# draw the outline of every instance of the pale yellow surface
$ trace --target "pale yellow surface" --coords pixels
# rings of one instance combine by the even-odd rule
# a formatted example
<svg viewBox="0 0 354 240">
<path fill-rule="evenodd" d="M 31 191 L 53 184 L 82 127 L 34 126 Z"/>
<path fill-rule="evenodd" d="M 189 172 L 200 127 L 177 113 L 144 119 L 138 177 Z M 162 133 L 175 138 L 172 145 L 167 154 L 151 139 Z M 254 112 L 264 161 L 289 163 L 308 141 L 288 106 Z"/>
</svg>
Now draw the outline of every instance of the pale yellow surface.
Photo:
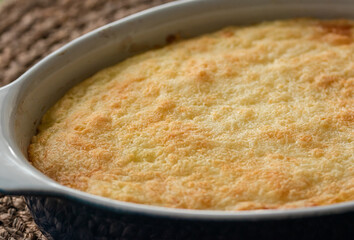
<svg viewBox="0 0 354 240">
<path fill-rule="evenodd" d="M 86 192 L 124 201 L 177 208 L 225 210 L 288 208 L 322 205 L 354 200 L 354 186 L 353 127 L 354 115 L 353 102 L 354 64 L 353 21 L 342 20 L 321 22 L 309 19 L 269 22 L 247 27 L 230 27 L 217 32 L 194 39 L 177 42 L 160 49 L 147 52 L 102 71 L 70 90 L 44 117 L 37 136 L 33 137 L 29 150 L 30 159 L 33 165 L 50 177 L 63 184 Z"/>
</svg>

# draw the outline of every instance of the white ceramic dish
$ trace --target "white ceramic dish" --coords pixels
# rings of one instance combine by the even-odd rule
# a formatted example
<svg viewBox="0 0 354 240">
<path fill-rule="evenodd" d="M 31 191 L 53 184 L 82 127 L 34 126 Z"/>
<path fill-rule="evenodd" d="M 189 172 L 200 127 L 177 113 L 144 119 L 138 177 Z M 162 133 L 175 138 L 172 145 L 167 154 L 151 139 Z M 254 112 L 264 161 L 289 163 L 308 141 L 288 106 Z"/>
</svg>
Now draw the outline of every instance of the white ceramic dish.
<svg viewBox="0 0 354 240">
<path fill-rule="evenodd" d="M 233 212 L 194 210 L 171 209 L 116 201 L 84 193 L 58 184 L 41 173 L 30 165 L 27 161 L 27 149 L 30 139 L 34 134 L 39 121 L 46 110 L 53 104 L 72 86 L 101 69 L 136 53 L 165 43 L 166 36 L 176 33 L 184 37 L 190 37 L 215 30 L 227 25 L 248 24 L 266 20 L 301 17 L 330 18 L 354 18 L 354 1 L 348 0 L 303 0 L 299 1 L 275 0 L 234 1 L 222 0 L 184 0 L 170 3 L 136 14 L 103 27 L 81 37 L 48 56 L 33 67 L 17 80 L 9 85 L 0 89 L 0 192 L 7 194 L 18 194 L 49 196 L 56 196 L 69 199 L 94 206 L 107 208 L 113 211 L 123 211 L 134 214 L 138 213 L 156 217 L 165 217 L 177 219 L 225 221 L 234 220 L 241 221 L 298 218 L 332 214 L 339 214 L 354 211 L 354 201 L 326 206 L 288 210 L 276 210 Z"/>
</svg>

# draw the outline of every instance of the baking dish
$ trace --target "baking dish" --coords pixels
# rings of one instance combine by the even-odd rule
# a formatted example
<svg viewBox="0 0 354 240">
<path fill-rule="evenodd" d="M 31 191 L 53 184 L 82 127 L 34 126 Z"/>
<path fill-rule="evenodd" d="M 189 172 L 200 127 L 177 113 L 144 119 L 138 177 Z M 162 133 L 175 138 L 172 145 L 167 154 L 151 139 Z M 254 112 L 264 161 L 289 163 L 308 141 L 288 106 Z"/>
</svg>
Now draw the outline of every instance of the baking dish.
<svg viewBox="0 0 354 240">
<path fill-rule="evenodd" d="M 248 24 L 266 20 L 300 17 L 333 18 L 354 18 L 354 2 L 347 0 L 334 1 L 328 0 L 296 1 L 276 0 L 235 1 L 219 0 L 190 0 L 170 3 L 136 14 L 103 27 L 72 42 L 45 58 L 16 81 L 0 90 L 0 192 L 7 194 L 19 194 L 26 195 L 26 200 L 36 222 L 47 235 L 55 239 L 91 239 L 95 238 L 110 239 L 228 239 L 260 238 L 315 239 L 322 237 L 337 239 L 343 239 L 353 233 L 354 217 L 354 202 L 349 202 L 327 206 L 286 210 L 265 210 L 233 212 L 173 209 L 115 201 L 81 192 L 58 184 L 35 169 L 26 161 L 27 147 L 41 117 L 48 108 L 53 104 L 72 86 L 101 69 L 139 52 L 164 44 L 169 35 L 177 34 L 183 37 L 190 37 L 215 30 L 227 25 L 240 24 Z"/>
</svg>

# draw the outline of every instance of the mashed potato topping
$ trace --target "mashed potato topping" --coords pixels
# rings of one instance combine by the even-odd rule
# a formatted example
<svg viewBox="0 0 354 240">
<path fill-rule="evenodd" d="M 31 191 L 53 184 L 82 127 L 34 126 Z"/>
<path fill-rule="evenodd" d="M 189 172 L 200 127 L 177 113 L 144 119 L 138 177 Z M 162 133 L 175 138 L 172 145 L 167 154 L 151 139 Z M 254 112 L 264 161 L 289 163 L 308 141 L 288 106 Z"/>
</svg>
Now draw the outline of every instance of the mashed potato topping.
<svg viewBox="0 0 354 240">
<path fill-rule="evenodd" d="M 297 19 L 293 20 L 267 22 L 247 27 L 228 27 L 217 32 L 178 42 L 135 56 L 102 71 L 71 89 L 65 96 L 46 113 L 39 127 L 39 134 L 33 138 L 29 148 L 29 158 L 34 166 L 50 177 L 64 185 L 90 193 L 122 201 L 177 208 L 220 210 L 241 210 L 291 208 L 324 205 L 354 200 L 354 183 L 353 130 L 354 112 L 353 97 L 354 75 L 354 21 L 344 20 L 331 20 Z"/>
</svg>

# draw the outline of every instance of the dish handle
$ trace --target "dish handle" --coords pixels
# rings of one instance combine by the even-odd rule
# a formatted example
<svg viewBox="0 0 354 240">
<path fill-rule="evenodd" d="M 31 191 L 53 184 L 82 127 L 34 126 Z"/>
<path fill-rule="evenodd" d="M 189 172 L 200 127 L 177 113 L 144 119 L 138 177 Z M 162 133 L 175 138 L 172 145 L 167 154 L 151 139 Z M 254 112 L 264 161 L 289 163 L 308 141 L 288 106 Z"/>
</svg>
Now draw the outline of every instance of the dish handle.
<svg viewBox="0 0 354 240">
<path fill-rule="evenodd" d="M 54 192 L 55 188 L 54 183 L 51 183 L 51 180 L 48 182 L 42 177 L 38 175 L 26 166 L 22 166 L 18 164 L 12 159 L 7 156 L 5 156 L 1 151 L 0 156 L 0 193 L 10 195 L 34 195 L 44 193 L 49 194 L 47 193 Z M 0 145 L 1 150 L 2 146 Z"/>
<path fill-rule="evenodd" d="M 12 149 L 8 141 L 6 125 L 6 121 L 9 121 L 7 111 L 5 111 L 7 105 L 7 97 L 10 92 L 11 86 L 0 88 L 0 193 L 7 194 L 30 194 L 44 192 L 52 192 L 55 188 L 55 182 L 41 175 L 38 171 L 31 167 L 29 163 L 20 158 L 19 154 Z"/>
</svg>

